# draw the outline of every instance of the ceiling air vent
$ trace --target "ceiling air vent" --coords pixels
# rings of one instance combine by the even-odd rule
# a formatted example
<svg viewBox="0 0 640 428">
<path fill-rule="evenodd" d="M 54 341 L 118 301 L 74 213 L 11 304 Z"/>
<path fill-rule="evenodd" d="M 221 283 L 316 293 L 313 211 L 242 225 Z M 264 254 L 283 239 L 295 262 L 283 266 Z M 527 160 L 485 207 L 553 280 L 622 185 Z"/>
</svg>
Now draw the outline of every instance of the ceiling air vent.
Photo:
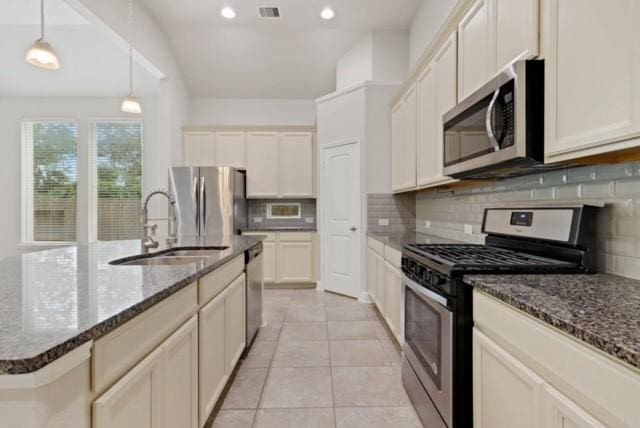
<svg viewBox="0 0 640 428">
<path fill-rule="evenodd" d="M 278 18 L 280 17 L 280 13 L 278 8 L 276 7 L 259 7 L 259 13 L 262 18 Z"/>
</svg>

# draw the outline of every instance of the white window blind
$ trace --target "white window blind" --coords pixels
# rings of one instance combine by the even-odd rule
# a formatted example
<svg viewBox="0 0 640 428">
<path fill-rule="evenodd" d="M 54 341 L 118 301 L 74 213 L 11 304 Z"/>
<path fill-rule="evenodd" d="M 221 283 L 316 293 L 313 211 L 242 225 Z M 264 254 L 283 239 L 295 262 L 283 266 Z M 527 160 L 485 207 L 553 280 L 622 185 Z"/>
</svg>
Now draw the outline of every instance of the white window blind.
<svg viewBox="0 0 640 428">
<path fill-rule="evenodd" d="M 95 238 L 102 241 L 140 238 L 141 234 L 140 218 L 142 198 L 142 149 L 143 127 L 142 122 L 124 121 L 91 121 L 89 136 L 91 173 L 94 179 L 92 184 L 94 206 L 92 222 L 95 226 Z"/>
<path fill-rule="evenodd" d="M 76 240 L 77 198 L 77 123 L 69 121 L 22 121 L 23 180 L 23 242 L 72 242 Z"/>
</svg>

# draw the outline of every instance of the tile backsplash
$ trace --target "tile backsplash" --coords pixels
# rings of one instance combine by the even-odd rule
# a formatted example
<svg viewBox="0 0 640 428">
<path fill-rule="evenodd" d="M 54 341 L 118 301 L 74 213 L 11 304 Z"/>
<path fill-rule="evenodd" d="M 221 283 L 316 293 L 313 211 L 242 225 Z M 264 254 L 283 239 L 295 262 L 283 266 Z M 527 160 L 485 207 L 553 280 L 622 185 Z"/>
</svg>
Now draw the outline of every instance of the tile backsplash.
<svg viewBox="0 0 640 428">
<path fill-rule="evenodd" d="M 499 206 L 534 206 L 544 204 L 604 204 L 597 218 L 598 252 L 598 270 L 640 279 L 640 163 L 588 166 L 564 169 L 509 179 L 474 188 L 463 188 L 443 193 L 424 191 L 416 193 L 416 230 L 472 242 L 482 242 L 484 238 L 480 231 L 484 208 Z"/>
<path fill-rule="evenodd" d="M 413 194 L 401 194 L 397 195 L 389 194 L 367 194 L 367 227 L 369 231 L 376 232 L 393 232 L 414 231 L 416 227 L 416 213 L 415 198 Z"/>
<path fill-rule="evenodd" d="M 316 228 L 316 199 L 250 199 L 248 202 L 249 228 L 270 227 L 287 227 Z M 301 219 L 267 219 L 267 203 L 301 203 Z"/>
</svg>

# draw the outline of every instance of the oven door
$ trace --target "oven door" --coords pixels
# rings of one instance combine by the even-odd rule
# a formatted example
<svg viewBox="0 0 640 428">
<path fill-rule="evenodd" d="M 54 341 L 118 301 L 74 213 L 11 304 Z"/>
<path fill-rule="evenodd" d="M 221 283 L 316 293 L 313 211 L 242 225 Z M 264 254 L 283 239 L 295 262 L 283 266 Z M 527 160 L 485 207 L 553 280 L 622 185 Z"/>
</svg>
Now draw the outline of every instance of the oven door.
<svg viewBox="0 0 640 428">
<path fill-rule="evenodd" d="M 453 315 L 450 303 L 447 298 L 421 286 L 403 275 L 403 280 L 405 291 L 405 356 L 446 424 L 451 428 L 452 418 L 452 337 Z"/>
</svg>

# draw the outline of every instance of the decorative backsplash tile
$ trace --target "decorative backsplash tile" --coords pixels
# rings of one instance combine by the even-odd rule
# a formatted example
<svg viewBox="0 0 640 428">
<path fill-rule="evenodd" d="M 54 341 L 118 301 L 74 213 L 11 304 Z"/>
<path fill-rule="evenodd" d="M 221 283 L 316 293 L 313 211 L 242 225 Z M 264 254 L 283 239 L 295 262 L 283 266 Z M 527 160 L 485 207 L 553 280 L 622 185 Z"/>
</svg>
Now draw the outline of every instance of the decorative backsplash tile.
<svg viewBox="0 0 640 428">
<path fill-rule="evenodd" d="M 482 242 L 484 238 L 480 231 L 484 208 L 499 206 L 530 206 L 554 204 L 563 205 L 574 203 L 583 204 L 605 204 L 598 216 L 598 270 L 640 279 L 640 162 L 626 164 L 587 166 L 542 173 L 500 181 L 486 186 L 459 189 L 442 193 L 427 190 L 414 194 L 416 199 L 416 230 L 471 242 Z M 473 234 L 465 234 L 465 225 L 471 225 Z"/>
<path fill-rule="evenodd" d="M 367 194 L 367 227 L 369 231 L 380 232 L 391 232 L 414 231 L 416 226 L 415 222 L 416 216 L 415 197 L 411 194 L 402 194 L 398 195 L 388 194 Z"/>
<path fill-rule="evenodd" d="M 310 228 L 315 229 L 317 224 L 316 211 L 316 199 L 250 199 L 248 202 L 249 228 L 262 227 L 293 227 Z M 301 218 L 297 219 L 290 218 L 286 219 L 279 219 L 267 218 L 267 204 L 272 203 L 276 203 L 280 204 L 285 203 L 301 203 Z"/>
</svg>

